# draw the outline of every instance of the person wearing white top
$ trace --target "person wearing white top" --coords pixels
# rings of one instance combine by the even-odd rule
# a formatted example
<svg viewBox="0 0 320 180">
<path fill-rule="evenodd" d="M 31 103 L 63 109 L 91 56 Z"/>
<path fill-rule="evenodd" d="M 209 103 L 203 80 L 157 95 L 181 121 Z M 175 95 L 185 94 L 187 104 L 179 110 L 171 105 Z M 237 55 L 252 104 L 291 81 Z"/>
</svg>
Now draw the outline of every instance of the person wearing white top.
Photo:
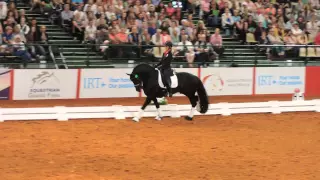
<svg viewBox="0 0 320 180">
<path fill-rule="evenodd" d="M 96 35 L 97 29 L 92 20 L 90 20 L 88 25 L 85 29 L 85 41 L 94 41 L 96 37 Z"/>
<path fill-rule="evenodd" d="M 8 10 L 6 2 L 0 2 L 0 20 L 2 20 L 6 19 Z"/>
<path fill-rule="evenodd" d="M 291 30 L 293 35 L 295 36 L 299 36 L 305 34 L 303 32 L 299 27 L 297 23 L 294 23 L 292 29 Z"/>
<path fill-rule="evenodd" d="M 179 54 L 183 56 L 186 56 L 186 61 L 187 59 L 188 65 L 189 67 L 193 67 L 193 63 L 195 58 L 194 46 L 193 45 L 190 41 L 186 40 L 188 39 L 188 36 L 186 35 L 182 35 L 181 38 L 181 42 L 178 43 L 176 48 L 177 52 L 174 54 Z"/>
</svg>

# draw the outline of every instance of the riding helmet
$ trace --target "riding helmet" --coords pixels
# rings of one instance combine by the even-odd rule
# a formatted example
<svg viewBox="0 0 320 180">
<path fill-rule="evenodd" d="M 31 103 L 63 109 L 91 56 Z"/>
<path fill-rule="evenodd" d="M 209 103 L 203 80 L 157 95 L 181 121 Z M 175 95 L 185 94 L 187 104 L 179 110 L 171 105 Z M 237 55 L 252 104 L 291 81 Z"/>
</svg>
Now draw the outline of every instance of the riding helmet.
<svg viewBox="0 0 320 180">
<path fill-rule="evenodd" d="M 167 41 L 165 44 L 165 46 L 172 48 L 173 45 L 171 41 Z"/>
</svg>

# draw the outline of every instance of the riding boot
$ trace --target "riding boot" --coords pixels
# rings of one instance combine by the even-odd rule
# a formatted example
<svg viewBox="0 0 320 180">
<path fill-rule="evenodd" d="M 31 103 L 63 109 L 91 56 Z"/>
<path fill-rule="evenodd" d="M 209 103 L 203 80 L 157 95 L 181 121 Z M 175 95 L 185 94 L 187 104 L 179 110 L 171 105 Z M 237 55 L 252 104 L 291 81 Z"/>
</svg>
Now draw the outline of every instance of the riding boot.
<svg viewBox="0 0 320 180">
<path fill-rule="evenodd" d="M 170 98 L 171 97 L 173 96 L 171 87 L 169 86 L 167 86 L 167 90 Z"/>
</svg>

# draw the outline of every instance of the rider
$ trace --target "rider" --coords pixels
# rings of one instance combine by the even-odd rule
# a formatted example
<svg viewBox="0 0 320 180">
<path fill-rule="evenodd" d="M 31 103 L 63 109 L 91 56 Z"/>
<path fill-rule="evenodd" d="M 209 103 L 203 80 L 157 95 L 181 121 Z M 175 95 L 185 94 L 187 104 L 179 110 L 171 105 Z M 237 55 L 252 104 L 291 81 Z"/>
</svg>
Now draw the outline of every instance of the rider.
<svg viewBox="0 0 320 180">
<path fill-rule="evenodd" d="M 172 58 L 173 60 L 173 55 L 171 51 L 173 45 L 171 41 L 167 41 L 165 44 L 166 50 L 163 54 L 161 61 L 155 66 L 156 68 L 160 67 L 159 69 L 163 75 L 166 82 L 165 81 L 165 85 L 169 94 L 169 97 L 172 97 L 171 84 L 171 78 L 170 80 L 172 73 L 171 64 Z"/>
</svg>

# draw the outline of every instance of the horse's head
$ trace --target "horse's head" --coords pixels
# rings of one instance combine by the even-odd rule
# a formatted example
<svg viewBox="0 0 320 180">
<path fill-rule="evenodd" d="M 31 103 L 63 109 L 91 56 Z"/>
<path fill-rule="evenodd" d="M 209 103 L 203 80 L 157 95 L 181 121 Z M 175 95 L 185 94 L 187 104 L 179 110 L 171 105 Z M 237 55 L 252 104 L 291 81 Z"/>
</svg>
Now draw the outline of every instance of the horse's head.
<svg viewBox="0 0 320 180">
<path fill-rule="evenodd" d="M 127 73 L 128 76 L 130 76 L 130 79 L 133 83 L 137 92 L 140 92 L 143 85 L 143 83 L 141 79 L 140 79 L 138 74 L 129 74 Z"/>
<path fill-rule="evenodd" d="M 155 69 L 151 66 L 147 64 L 138 64 L 133 70 L 131 74 L 126 74 L 130 76 L 130 79 L 133 83 L 136 89 L 136 91 L 140 92 L 140 91 L 143 86 L 143 82 L 148 80 L 149 77 L 151 72 L 155 71 Z"/>
</svg>

